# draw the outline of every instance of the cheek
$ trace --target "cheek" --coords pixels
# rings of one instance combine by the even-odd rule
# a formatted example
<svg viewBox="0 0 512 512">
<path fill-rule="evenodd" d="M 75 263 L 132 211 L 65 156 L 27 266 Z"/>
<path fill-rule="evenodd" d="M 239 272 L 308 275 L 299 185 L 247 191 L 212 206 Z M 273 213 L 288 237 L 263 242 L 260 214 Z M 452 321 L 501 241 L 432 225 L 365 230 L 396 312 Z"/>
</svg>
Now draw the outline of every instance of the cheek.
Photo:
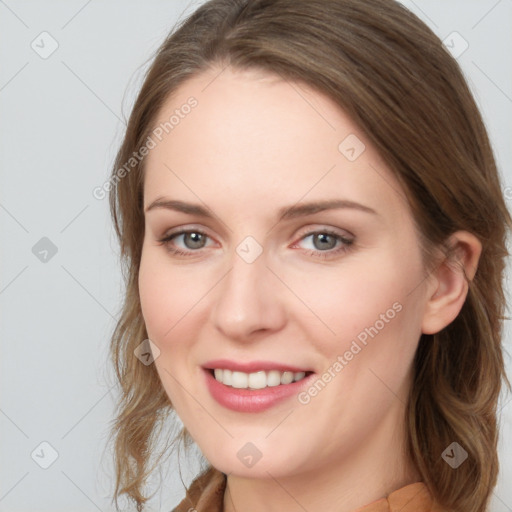
<svg viewBox="0 0 512 512">
<path fill-rule="evenodd" d="M 149 338 L 153 340 L 157 340 L 161 337 L 156 334 L 161 332 L 164 328 L 164 324 L 168 321 L 167 312 L 172 310 L 169 303 L 170 297 L 167 291 L 167 287 L 162 285 L 162 278 L 160 269 L 155 267 L 148 252 L 143 250 L 138 279 L 139 294 L 142 313 Z"/>
<path fill-rule="evenodd" d="M 177 382 L 187 382 L 188 363 L 192 341 L 198 335 L 193 330 L 204 323 L 196 320 L 200 310 L 197 305 L 202 292 L 198 287 L 198 283 L 191 280 L 181 268 L 170 265 L 165 253 L 161 248 L 148 247 L 143 250 L 138 279 L 141 308 L 148 336 L 160 350 L 160 355 L 154 362 L 163 386 L 174 408 L 185 417 L 187 408 L 190 404 Z"/>
<path fill-rule="evenodd" d="M 403 261 L 392 250 L 380 252 L 370 256 L 360 257 L 356 255 L 341 262 L 339 267 L 318 267 L 315 272 L 287 272 L 285 279 L 295 293 L 307 306 L 311 314 L 304 315 L 304 307 L 297 307 L 295 312 L 303 314 L 296 316 L 296 320 L 304 325 L 307 317 L 310 325 L 315 327 L 316 339 L 328 349 L 340 350 L 348 342 L 359 336 L 364 339 L 367 329 L 382 331 L 388 330 L 391 325 L 401 329 L 406 304 L 415 296 L 409 293 L 421 272 L 421 268 L 415 260 Z"/>
<path fill-rule="evenodd" d="M 138 281 L 141 307 L 149 338 L 159 342 L 164 340 L 183 317 L 197 298 L 198 293 L 197 284 L 185 279 L 181 270 L 173 267 L 168 262 L 164 251 L 159 247 L 155 248 L 151 247 L 143 249 Z"/>
<path fill-rule="evenodd" d="M 408 258 L 403 258 L 392 248 L 369 257 L 353 258 L 335 272 L 331 271 L 319 273 L 303 282 L 302 288 L 297 284 L 297 293 L 305 298 L 315 317 L 308 316 L 311 320 L 298 319 L 303 329 L 308 331 L 308 337 L 323 355 L 326 362 L 326 369 L 338 376 L 330 392 L 341 396 L 354 401 L 354 414 L 359 414 L 357 404 L 368 403 L 368 397 L 372 396 L 373 408 L 386 407 L 397 395 L 406 400 L 405 383 L 421 332 L 422 302 L 420 287 L 411 293 L 423 275 L 420 255 L 413 251 Z M 322 323 L 317 322 L 316 317 L 321 318 Z"/>
<path fill-rule="evenodd" d="M 417 287 L 423 276 L 423 271 L 420 254 L 412 254 L 407 260 L 392 250 L 371 261 L 361 262 L 361 268 L 347 273 L 343 289 L 337 293 L 342 306 L 330 311 L 340 343 L 331 344 L 330 350 L 336 350 L 330 356 L 331 361 L 340 354 L 344 357 L 347 365 L 344 371 L 345 387 L 362 400 L 373 393 L 376 407 L 379 401 L 384 404 L 400 396 L 405 402 L 407 377 L 421 332 L 422 303 L 421 287 Z M 336 295 L 337 286 L 329 290 Z M 330 307 L 326 302 L 326 308 Z"/>
<path fill-rule="evenodd" d="M 200 335 L 199 331 L 206 325 L 209 305 L 208 296 L 218 280 L 218 275 L 206 269 L 199 271 L 192 265 L 177 265 L 170 262 L 165 250 L 160 247 L 150 247 L 143 248 L 138 280 L 141 309 L 149 338 L 157 344 L 164 355 L 172 350 L 173 357 L 177 355 L 181 350 L 186 351 Z"/>
</svg>

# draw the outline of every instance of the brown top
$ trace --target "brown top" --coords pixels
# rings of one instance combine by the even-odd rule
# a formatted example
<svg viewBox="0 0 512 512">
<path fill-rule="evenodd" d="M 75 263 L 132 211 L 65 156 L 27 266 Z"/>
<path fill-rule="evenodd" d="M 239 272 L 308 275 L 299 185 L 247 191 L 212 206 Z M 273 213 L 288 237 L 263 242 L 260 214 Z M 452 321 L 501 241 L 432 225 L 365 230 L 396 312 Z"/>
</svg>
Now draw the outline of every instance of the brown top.
<svg viewBox="0 0 512 512">
<path fill-rule="evenodd" d="M 211 467 L 193 481 L 188 490 L 185 498 L 172 512 L 208 512 L 223 512 L 223 500 L 226 483 L 226 475 L 212 467 Z M 354 512 L 444 512 L 441 508 L 433 502 L 432 498 L 424 482 L 415 482 L 392 492 L 387 496 L 355 510 Z"/>
</svg>

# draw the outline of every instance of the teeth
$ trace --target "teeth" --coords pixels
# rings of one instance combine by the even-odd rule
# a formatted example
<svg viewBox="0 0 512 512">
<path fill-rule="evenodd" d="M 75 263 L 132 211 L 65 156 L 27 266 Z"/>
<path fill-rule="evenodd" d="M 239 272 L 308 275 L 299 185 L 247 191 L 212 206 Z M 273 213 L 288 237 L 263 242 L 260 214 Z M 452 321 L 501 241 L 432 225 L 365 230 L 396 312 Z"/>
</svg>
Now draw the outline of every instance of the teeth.
<svg viewBox="0 0 512 512">
<path fill-rule="evenodd" d="M 247 388 L 248 386 L 249 375 L 245 373 L 234 371 L 232 374 L 232 387 L 237 388 Z"/>
<path fill-rule="evenodd" d="M 258 372 L 249 374 L 248 381 L 248 387 L 254 389 L 262 389 L 266 387 L 267 383 L 266 373 L 264 371 L 260 371 Z"/>
<path fill-rule="evenodd" d="M 230 370 L 220 370 L 222 373 L 222 382 L 225 382 L 227 386 L 228 385 L 232 385 L 232 371 Z"/>
<path fill-rule="evenodd" d="M 273 370 L 267 373 L 267 386 L 274 387 L 272 386 L 277 386 L 281 384 L 281 372 Z"/>
<path fill-rule="evenodd" d="M 281 377 L 281 384 L 289 384 L 294 381 L 293 380 L 294 376 L 292 372 L 290 372 L 286 371 L 285 373 L 284 371 Z"/>
<path fill-rule="evenodd" d="M 282 372 L 274 370 L 268 372 L 260 371 L 248 373 L 223 369 L 214 369 L 214 376 L 217 381 L 229 386 L 240 389 L 262 389 L 266 387 L 272 387 L 284 384 L 289 384 L 295 381 L 298 381 L 304 378 L 306 374 L 305 372 L 292 372 L 288 371 Z"/>
</svg>

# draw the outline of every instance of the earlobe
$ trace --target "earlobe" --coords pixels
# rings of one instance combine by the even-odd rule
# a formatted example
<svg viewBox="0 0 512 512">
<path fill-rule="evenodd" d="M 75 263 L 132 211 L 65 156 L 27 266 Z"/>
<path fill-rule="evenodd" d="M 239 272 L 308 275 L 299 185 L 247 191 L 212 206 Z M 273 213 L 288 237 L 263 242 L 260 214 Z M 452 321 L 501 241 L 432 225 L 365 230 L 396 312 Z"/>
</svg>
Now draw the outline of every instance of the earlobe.
<svg viewBox="0 0 512 512">
<path fill-rule="evenodd" d="M 458 231 L 451 235 L 447 245 L 452 248 L 450 255 L 441 262 L 430 277 L 427 300 L 422 325 L 422 334 L 435 334 L 451 323 L 457 316 L 462 308 L 467 296 L 470 281 L 474 278 L 481 253 L 482 247 L 477 237 L 467 231 Z"/>
</svg>

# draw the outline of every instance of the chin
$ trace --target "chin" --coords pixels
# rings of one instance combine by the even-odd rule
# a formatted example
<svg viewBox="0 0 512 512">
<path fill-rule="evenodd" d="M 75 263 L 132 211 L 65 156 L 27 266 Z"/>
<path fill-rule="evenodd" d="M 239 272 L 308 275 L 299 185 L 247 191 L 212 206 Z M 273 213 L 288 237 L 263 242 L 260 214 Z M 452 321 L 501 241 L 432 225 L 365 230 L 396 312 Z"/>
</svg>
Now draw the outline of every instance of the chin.
<svg viewBox="0 0 512 512">
<path fill-rule="evenodd" d="M 262 479 L 287 477 L 298 473 L 300 467 L 304 468 L 306 463 L 304 460 L 296 460 L 293 453 L 288 453 L 284 448 L 256 441 L 255 443 L 233 440 L 229 443 L 224 444 L 222 448 L 224 453 L 220 454 L 215 448 L 203 452 L 210 464 L 223 473 L 244 478 L 253 478 Z M 296 454 L 297 448 L 290 448 Z"/>
</svg>

